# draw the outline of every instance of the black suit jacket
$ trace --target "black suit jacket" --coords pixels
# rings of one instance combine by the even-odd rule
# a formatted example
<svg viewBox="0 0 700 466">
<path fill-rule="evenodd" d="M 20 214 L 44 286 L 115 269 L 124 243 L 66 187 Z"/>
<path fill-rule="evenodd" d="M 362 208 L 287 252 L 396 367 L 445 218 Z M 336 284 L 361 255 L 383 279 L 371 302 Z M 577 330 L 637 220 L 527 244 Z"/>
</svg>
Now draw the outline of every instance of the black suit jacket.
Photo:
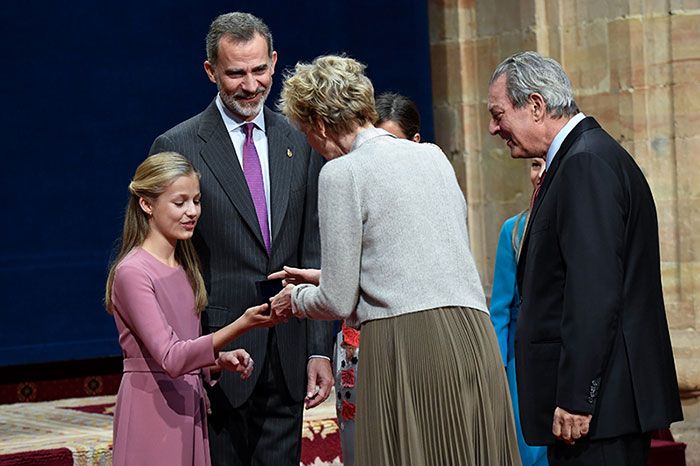
<svg viewBox="0 0 700 466">
<path fill-rule="evenodd" d="M 318 227 L 317 200 L 318 175 L 324 159 L 310 149 L 303 135 L 295 129 L 280 115 L 265 108 L 264 113 L 269 152 L 271 228 L 272 233 L 271 256 L 267 255 L 250 193 L 241 167 L 223 121 L 213 101 L 203 112 L 165 132 L 155 140 L 149 152 L 175 151 L 187 157 L 201 174 L 202 212 L 193 240 L 202 263 L 210 303 L 202 314 L 203 333 L 213 332 L 238 318 L 249 307 L 257 304 L 255 282 L 286 265 L 320 268 L 320 243 Z M 301 401 L 305 395 L 307 358 L 312 354 L 330 356 L 332 351 L 332 323 L 293 319 L 276 327 L 277 346 L 287 387 L 294 400 Z M 211 400 L 216 410 L 239 406 L 251 396 L 266 356 L 269 329 L 255 329 L 234 341 L 228 349 L 245 348 L 257 363 L 250 379 L 242 382 L 237 374 L 224 372 L 220 381 L 227 400 Z"/>
<path fill-rule="evenodd" d="M 518 282 L 522 300 L 516 335 L 516 368 L 522 427 L 526 441 L 531 444 L 550 444 L 555 441 L 551 431 L 554 408 L 558 406 L 572 412 L 593 414 L 589 437 L 597 439 L 662 428 L 682 418 L 675 368 L 662 295 L 657 216 L 652 194 L 643 174 L 631 156 L 589 116 L 581 121 L 566 138 L 547 171 L 529 221 L 518 266 Z"/>
</svg>

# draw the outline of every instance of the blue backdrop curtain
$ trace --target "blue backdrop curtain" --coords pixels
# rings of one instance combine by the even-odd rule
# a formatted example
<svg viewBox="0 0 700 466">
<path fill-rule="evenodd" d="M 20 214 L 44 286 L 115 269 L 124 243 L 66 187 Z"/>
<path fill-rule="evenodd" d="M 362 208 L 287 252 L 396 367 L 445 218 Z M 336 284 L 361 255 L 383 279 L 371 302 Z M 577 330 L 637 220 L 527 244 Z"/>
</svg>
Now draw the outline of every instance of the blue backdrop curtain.
<svg viewBox="0 0 700 466">
<path fill-rule="evenodd" d="M 0 13 L 3 68 L 0 89 L 2 146 L 2 240 L 0 246 L 0 366 L 119 355 L 119 348 L 113 321 L 101 305 L 109 257 L 120 231 L 128 181 L 158 134 L 205 108 L 216 93 L 203 72 L 204 38 L 211 20 L 220 13 L 239 10 L 259 15 L 271 28 L 279 57 L 275 82 L 268 104 L 277 102 L 282 71 L 300 60 L 308 61 L 321 54 L 343 52 L 366 63 L 377 92 L 392 90 L 408 95 L 418 103 L 423 119 L 422 135 L 429 141 L 433 139 L 427 6 L 425 0 L 319 1 L 190 2 L 166 0 L 103 2 L 76 0 L 69 2 L 4 1 Z"/>
</svg>

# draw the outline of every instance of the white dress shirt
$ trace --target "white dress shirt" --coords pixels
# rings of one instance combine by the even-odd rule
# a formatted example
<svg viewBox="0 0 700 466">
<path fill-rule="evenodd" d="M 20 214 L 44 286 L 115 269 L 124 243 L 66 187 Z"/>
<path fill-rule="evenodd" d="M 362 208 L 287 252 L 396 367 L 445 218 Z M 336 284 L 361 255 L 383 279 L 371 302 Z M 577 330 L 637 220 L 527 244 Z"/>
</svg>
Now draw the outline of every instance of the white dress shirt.
<svg viewBox="0 0 700 466">
<path fill-rule="evenodd" d="M 550 145 L 546 157 L 546 168 L 549 168 L 555 156 L 565 139 L 575 126 L 586 117 L 582 112 L 579 112 L 567 122 L 557 134 Z"/>
<path fill-rule="evenodd" d="M 263 180 L 267 211 L 269 235 L 272 243 L 270 197 L 270 185 L 269 166 L 268 145 L 264 117 L 264 112 L 261 111 L 251 122 L 255 125 L 253 132 L 253 140 L 259 157 Z M 216 101 L 216 105 L 221 115 L 236 153 L 241 169 L 243 169 L 243 148 L 246 136 L 245 131 L 244 124 L 249 122 L 241 120 L 232 114 L 225 106 L 217 92 Z"/>
</svg>

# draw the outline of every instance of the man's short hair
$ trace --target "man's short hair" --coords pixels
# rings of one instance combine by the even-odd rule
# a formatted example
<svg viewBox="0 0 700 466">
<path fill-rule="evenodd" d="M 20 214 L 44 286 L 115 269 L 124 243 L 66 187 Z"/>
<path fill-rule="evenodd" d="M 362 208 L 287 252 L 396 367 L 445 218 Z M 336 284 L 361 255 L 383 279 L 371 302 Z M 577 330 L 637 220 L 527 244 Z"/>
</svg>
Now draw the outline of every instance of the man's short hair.
<svg viewBox="0 0 700 466">
<path fill-rule="evenodd" d="M 269 29 L 265 23 L 259 18 L 249 13 L 236 12 L 219 15 L 211 24 L 206 39 L 207 60 L 214 66 L 218 58 L 218 49 L 219 43 L 222 37 L 226 37 L 235 42 L 247 42 L 255 38 L 255 34 L 259 34 L 265 39 L 268 49 L 268 55 L 271 59 L 273 51 L 273 39 Z"/>
</svg>

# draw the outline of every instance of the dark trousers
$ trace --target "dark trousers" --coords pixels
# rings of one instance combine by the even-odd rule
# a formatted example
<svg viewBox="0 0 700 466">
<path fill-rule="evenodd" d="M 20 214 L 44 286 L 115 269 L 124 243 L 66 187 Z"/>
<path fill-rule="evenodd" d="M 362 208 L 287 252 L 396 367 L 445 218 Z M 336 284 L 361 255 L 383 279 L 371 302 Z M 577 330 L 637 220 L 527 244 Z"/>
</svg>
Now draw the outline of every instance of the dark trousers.
<svg viewBox="0 0 700 466">
<path fill-rule="evenodd" d="M 562 442 L 558 442 L 554 445 L 548 447 L 547 455 L 550 466 L 646 466 L 651 440 L 651 433 L 638 433 L 608 439 L 590 440 L 586 438 L 578 440 L 574 445 L 569 446 Z"/>
<path fill-rule="evenodd" d="M 292 401 L 285 384 L 275 338 L 275 331 L 271 329 L 266 358 L 260 377 L 250 398 L 241 406 L 227 411 L 215 412 L 209 416 L 209 442 L 213 466 L 299 466 L 301 451 L 301 429 L 303 413 L 303 403 Z"/>
</svg>

